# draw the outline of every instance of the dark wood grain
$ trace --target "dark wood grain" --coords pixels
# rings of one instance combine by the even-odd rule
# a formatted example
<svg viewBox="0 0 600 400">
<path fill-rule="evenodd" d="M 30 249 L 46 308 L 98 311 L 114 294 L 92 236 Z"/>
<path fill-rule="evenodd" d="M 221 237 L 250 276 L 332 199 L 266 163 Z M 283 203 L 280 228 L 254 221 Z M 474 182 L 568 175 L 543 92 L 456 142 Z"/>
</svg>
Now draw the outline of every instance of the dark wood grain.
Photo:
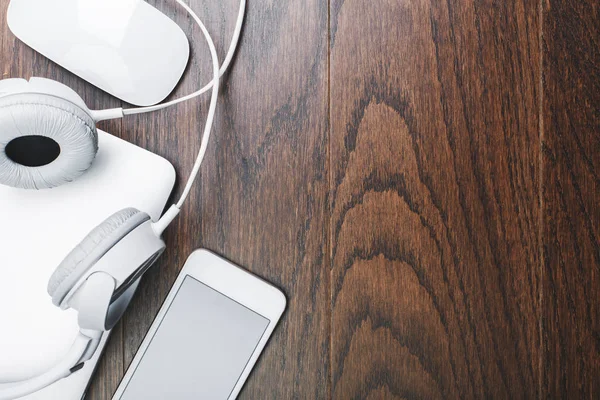
<svg viewBox="0 0 600 400">
<path fill-rule="evenodd" d="M 456 0 L 438 1 L 293 0 L 249 2 L 244 31 L 233 66 L 223 83 L 214 132 L 201 177 L 179 219 L 166 233 L 168 251 L 146 276 L 127 315 L 114 330 L 89 391 L 89 400 L 110 399 L 189 253 L 204 246 L 283 288 L 289 301 L 286 313 L 240 396 L 245 399 L 441 399 L 598 398 L 600 394 L 600 182 L 597 175 L 600 164 L 600 6 L 597 1 L 539 0 Z M 178 194 L 195 158 L 208 105 L 208 97 L 163 111 L 103 124 L 102 129 L 169 159 L 180 177 L 173 195 Z M 12 36 L 6 25 L 7 0 L 0 0 L 0 55 L 3 78 L 41 76 L 64 82 L 80 93 L 91 109 L 125 105 L 39 55 Z M 190 66 L 172 98 L 189 93 L 211 80 L 208 50 L 198 29 L 173 1 L 148 0 L 193 36 Z M 239 0 L 189 2 L 206 23 L 223 58 L 233 30 Z"/>
<path fill-rule="evenodd" d="M 543 246 L 544 271 L 543 324 L 545 354 L 543 388 L 545 398 L 565 398 L 600 399 L 600 177 L 600 23 L 600 4 L 596 1 L 573 2 L 558 0 L 550 0 L 545 2 L 543 28 L 544 69 L 543 74 L 543 128 L 544 182 L 542 194 L 544 215 Z"/>
<path fill-rule="evenodd" d="M 540 357 L 539 312 L 539 122 L 539 4 L 514 0 L 502 2 L 484 1 L 417 2 L 333 0 L 331 9 L 331 145 L 332 210 L 331 231 L 332 261 L 332 392 L 335 399 L 426 398 L 531 398 L 539 396 Z"/>
</svg>

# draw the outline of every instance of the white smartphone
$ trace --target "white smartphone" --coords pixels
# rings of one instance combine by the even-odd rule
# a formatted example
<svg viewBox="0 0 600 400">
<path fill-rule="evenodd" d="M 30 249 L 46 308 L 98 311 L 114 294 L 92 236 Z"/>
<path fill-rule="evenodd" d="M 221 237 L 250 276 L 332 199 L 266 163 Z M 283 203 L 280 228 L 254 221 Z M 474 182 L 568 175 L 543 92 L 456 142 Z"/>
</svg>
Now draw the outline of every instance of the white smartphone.
<svg viewBox="0 0 600 400">
<path fill-rule="evenodd" d="M 271 285 L 221 258 L 205 250 L 197 250 L 190 256 L 166 299 L 113 397 L 113 400 L 162 400 L 235 399 L 273 331 L 285 308 L 286 300 L 282 292 Z"/>
</svg>

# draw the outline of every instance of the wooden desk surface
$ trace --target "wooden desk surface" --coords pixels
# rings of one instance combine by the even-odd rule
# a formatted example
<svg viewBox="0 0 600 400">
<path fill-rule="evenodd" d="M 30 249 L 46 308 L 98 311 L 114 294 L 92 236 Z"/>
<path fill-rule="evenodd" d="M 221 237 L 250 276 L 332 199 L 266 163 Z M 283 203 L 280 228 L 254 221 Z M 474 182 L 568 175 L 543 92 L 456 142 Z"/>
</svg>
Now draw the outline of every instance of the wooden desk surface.
<svg viewBox="0 0 600 400">
<path fill-rule="evenodd" d="M 90 390 L 90 399 L 109 399 L 191 250 L 205 246 L 283 288 L 289 299 L 289 308 L 240 396 L 245 399 L 596 398 L 600 396 L 600 60 L 600 5 L 597 1 L 543 0 L 539 1 L 317 0 L 249 1 L 246 23 L 234 67 L 224 83 L 214 134 L 200 180 L 176 224 L 167 231 L 168 252 L 143 281 L 139 294 L 113 335 Z M 103 124 L 103 129 L 170 159 L 182 178 L 189 172 L 197 150 L 209 98 L 165 111 Z M 93 109 L 117 106 L 121 103 L 38 55 L 14 38 L 4 22 L 8 0 L 1 0 L 0 15 L 2 77 L 44 76 L 64 82 L 78 91 Z M 175 95 L 188 93 L 209 80 L 208 52 L 199 32 L 171 1 L 150 0 L 195 37 L 190 67 Z M 192 6 L 203 16 L 223 55 L 230 38 L 239 1 L 192 1 Z"/>
</svg>

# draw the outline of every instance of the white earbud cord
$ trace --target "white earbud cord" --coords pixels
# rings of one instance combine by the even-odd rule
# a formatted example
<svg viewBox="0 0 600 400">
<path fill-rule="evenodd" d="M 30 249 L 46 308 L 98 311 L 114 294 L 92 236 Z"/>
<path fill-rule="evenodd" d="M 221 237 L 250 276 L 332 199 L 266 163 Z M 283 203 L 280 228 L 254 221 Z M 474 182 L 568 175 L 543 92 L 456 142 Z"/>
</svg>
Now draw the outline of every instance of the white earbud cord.
<svg viewBox="0 0 600 400">
<path fill-rule="evenodd" d="M 190 193 L 192 185 L 196 179 L 207 149 L 209 140 L 216 111 L 220 81 L 220 75 L 218 57 L 214 43 L 209 33 L 204 25 L 197 15 L 181 0 L 176 0 L 194 19 L 201 29 L 207 41 L 211 55 L 213 68 L 213 81 L 208 85 L 212 85 L 212 94 L 200 148 L 198 155 L 185 187 L 181 196 L 176 205 L 180 209 Z M 199 91 L 191 97 L 198 96 L 201 91 Z M 162 107 L 168 107 L 169 105 L 163 104 Z M 185 101 L 184 98 L 175 101 Z"/>
<path fill-rule="evenodd" d="M 217 56 L 215 47 L 211 37 L 201 20 L 191 8 L 181 0 L 176 0 L 192 17 L 201 29 L 208 43 L 211 54 L 213 65 L 213 80 L 199 90 L 183 97 L 164 103 L 153 106 L 128 109 L 116 109 L 117 113 L 121 116 L 138 114 L 151 112 L 167 108 L 172 106 L 192 99 L 204 93 L 212 88 L 212 95 L 204 131 L 199 152 L 196 160 L 181 196 L 177 203 L 170 208 L 153 226 L 155 233 L 160 236 L 163 232 L 178 215 L 191 190 L 199 172 L 202 163 L 207 149 L 215 113 L 218 94 L 220 77 L 224 74 L 230 65 L 236 50 L 244 20 L 246 0 L 240 0 L 240 6 L 235 26 L 233 36 L 229 48 L 221 68 L 219 69 Z M 111 118 L 115 117 L 113 110 L 106 110 L 104 115 Z"/>
<path fill-rule="evenodd" d="M 180 210 L 188 196 L 200 170 L 208 145 L 216 110 L 220 80 L 220 73 L 215 45 L 205 26 L 195 12 L 181 0 L 176 0 L 193 18 L 201 29 L 208 43 L 212 59 L 213 69 L 213 79 L 211 83 L 204 88 L 212 86 L 212 94 L 207 117 L 199 151 L 196 160 L 179 201 L 168 210 L 153 226 L 154 232 L 159 236 L 179 214 Z M 240 11 L 241 21 L 239 16 L 236 26 L 236 31 L 230 52 L 235 49 L 234 43 L 237 44 L 237 39 L 241 30 L 241 22 L 243 19 L 243 13 L 245 0 L 242 0 Z M 181 99 L 174 100 L 174 102 L 186 101 L 190 98 L 195 97 L 203 93 L 203 89 Z M 166 103 L 156 106 L 163 108 L 171 106 L 173 104 Z M 155 111 L 153 109 L 141 112 Z M 230 61 L 233 56 L 229 56 Z"/>
</svg>

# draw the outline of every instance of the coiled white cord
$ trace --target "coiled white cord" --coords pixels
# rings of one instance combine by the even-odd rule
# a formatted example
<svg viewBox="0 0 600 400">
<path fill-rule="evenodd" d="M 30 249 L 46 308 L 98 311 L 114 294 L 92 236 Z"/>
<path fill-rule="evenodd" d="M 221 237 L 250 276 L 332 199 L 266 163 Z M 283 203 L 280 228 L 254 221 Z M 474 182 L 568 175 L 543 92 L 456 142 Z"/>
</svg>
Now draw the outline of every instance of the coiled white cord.
<svg viewBox="0 0 600 400">
<path fill-rule="evenodd" d="M 240 6 L 232 39 L 222 67 L 219 70 L 218 59 L 213 40 L 201 20 L 191 8 L 181 0 L 176 0 L 188 13 L 195 21 L 202 31 L 208 43 L 213 65 L 213 80 L 199 90 L 183 97 L 168 102 L 153 106 L 128 109 L 121 110 L 123 115 L 130 115 L 151 112 L 163 109 L 194 98 L 204 93 L 212 88 L 211 100 L 199 151 L 196 160 L 181 196 L 177 203 L 168 210 L 154 226 L 155 231 L 159 236 L 176 217 L 188 196 L 196 180 L 207 149 L 216 110 L 220 81 L 220 77 L 226 72 L 233 58 L 240 36 L 245 13 L 246 0 L 240 0 Z"/>
<path fill-rule="evenodd" d="M 182 6 L 195 21 L 202 31 L 208 43 L 213 65 L 213 80 L 199 90 L 183 97 L 164 103 L 153 106 L 127 109 L 115 109 L 113 114 L 124 116 L 151 112 L 161 110 L 192 99 L 206 92 L 212 88 L 211 100 L 199 151 L 195 162 L 182 194 L 178 202 L 169 209 L 153 226 L 155 233 L 159 236 L 178 215 L 191 190 L 196 180 L 208 146 L 215 114 L 219 88 L 220 78 L 226 71 L 229 67 L 238 44 L 245 14 L 246 0 L 240 0 L 240 5 L 232 39 L 222 67 L 219 70 L 218 59 L 213 40 L 201 20 L 191 8 L 181 0 L 176 0 L 178 4 Z M 109 115 L 111 110 L 107 110 Z"/>
<path fill-rule="evenodd" d="M 177 208 L 180 209 L 190 193 L 192 186 L 197 176 L 208 146 L 209 141 L 216 110 L 220 84 L 220 75 L 218 58 L 215 46 L 211 36 L 202 22 L 193 10 L 181 0 L 176 0 L 192 17 L 196 22 L 202 31 L 207 41 L 211 55 L 213 68 L 213 81 L 208 85 L 212 85 L 212 94 L 202 139 L 200 149 L 191 173 L 181 196 L 176 205 Z M 189 98 L 193 98 L 201 93 L 198 93 Z M 163 104 L 162 108 L 171 106 Z M 177 101 L 181 102 L 186 100 L 178 99 Z"/>
</svg>

